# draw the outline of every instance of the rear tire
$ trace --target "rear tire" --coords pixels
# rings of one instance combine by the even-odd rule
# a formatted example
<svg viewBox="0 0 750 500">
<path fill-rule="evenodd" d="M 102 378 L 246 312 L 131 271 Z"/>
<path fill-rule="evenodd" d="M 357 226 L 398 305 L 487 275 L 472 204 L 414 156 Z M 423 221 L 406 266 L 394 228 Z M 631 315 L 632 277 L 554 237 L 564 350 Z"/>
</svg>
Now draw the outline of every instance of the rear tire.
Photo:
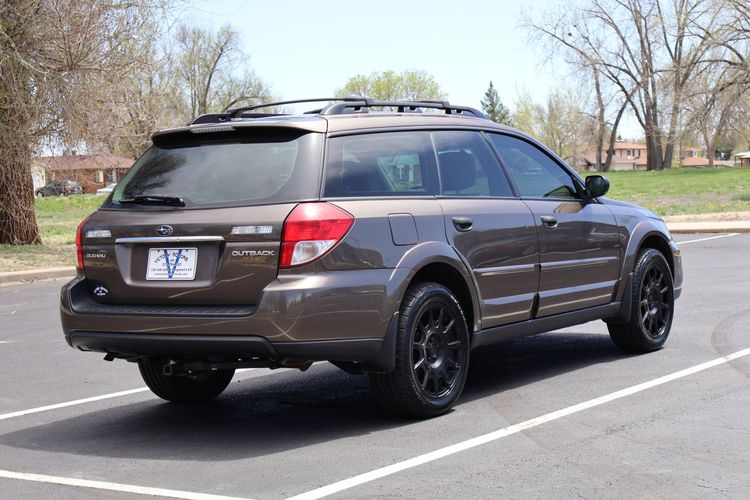
<svg viewBox="0 0 750 500">
<path fill-rule="evenodd" d="M 608 329 L 614 344 L 626 352 L 643 353 L 660 349 L 666 341 L 671 329 L 674 306 L 674 291 L 671 271 L 665 258 L 661 252 L 653 249 L 645 249 L 639 255 L 634 268 L 630 299 L 631 303 L 630 320 L 626 323 L 608 323 Z"/>
<path fill-rule="evenodd" d="M 177 403 L 195 403 L 207 401 L 213 399 L 223 392 L 229 384 L 234 374 L 234 369 L 197 372 L 189 375 L 179 375 L 165 376 L 162 372 L 163 361 L 159 358 L 147 358 L 138 361 L 139 369 L 143 379 L 153 393 L 164 400 Z"/>
<path fill-rule="evenodd" d="M 448 411 L 460 396 L 466 380 L 469 360 L 469 336 L 465 317 L 455 296 L 445 286 L 435 283 L 427 282 L 412 285 L 407 291 L 401 306 L 397 334 L 395 370 L 388 373 L 373 373 L 369 375 L 371 386 L 381 405 L 389 412 L 409 417 L 426 418 L 438 416 Z"/>
</svg>

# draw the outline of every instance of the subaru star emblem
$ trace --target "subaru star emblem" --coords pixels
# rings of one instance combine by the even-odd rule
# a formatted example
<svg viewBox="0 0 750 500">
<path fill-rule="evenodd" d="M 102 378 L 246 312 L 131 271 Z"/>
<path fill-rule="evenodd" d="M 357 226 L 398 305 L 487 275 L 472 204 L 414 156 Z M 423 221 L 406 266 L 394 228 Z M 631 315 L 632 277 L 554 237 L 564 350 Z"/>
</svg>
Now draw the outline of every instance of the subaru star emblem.
<svg viewBox="0 0 750 500">
<path fill-rule="evenodd" d="M 168 236 L 172 234 L 174 230 L 172 226 L 168 225 L 160 225 L 155 230 L 157 235 L 162 236 Z"/>
</svg>

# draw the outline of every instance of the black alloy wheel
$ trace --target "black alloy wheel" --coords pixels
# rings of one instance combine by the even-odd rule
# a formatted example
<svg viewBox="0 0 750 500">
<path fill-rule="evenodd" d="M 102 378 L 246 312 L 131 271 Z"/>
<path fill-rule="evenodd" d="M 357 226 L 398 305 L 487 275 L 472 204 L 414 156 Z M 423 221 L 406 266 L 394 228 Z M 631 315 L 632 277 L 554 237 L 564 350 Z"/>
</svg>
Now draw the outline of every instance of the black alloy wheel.
<svg viewBox="0 0 750 500">
<path fill-rule="evenodd" d="M 458 399 L 463 389 L 468 372 L 470 344 L 467 323 L 460 305 L 452 292 L 441 284 L 430 282 L 412 284 L 405 294 L 399 313 L 396 343 L 395 369 L 387 373 L 369 373 L 370 381 L 375 394 L 382 405 L 389 412 L 411 417 L 424 418 L 433 417 L 447 412 Z"/>
<path fill-rule="evenodd" d="M 453 390 L 463 369 L 463 352 L 466 347 L 462 342 L 456 327 L 456 319 L 445 303 L 435 302 L 428 305 L 415 324 L 413 335 L 412 363 L 413 367 L 412 374 L 425 397 L 434 400 L 439 400 L 443 398 Z"/>
<path fill-rule="evenodd" d="M 660 267 L 653 265 L 644 272 L 639 295 L 639 313 L 641 326 L 644 332 L 654 339 L 663 335 L 667 326 L 671 323 L 671 319 L 673 299 L 671 287 L 667 283 L 664 272 Z"/>
<path fill-rule="evenodd" d="M 609 332 L 613 342 L 625 352 L 642 353 L 653 351 L 662 347 L 670 333 L 673 318 L 674 300 L 674 291 L 671 270 L 663 254 L 657 250 L 646 248 L 638 256 L 633 271 L 629 298 L 630 308 L 626 316 L 628 321 L 616 323 L 611 320 L 607 322 Z"/>
</svg>

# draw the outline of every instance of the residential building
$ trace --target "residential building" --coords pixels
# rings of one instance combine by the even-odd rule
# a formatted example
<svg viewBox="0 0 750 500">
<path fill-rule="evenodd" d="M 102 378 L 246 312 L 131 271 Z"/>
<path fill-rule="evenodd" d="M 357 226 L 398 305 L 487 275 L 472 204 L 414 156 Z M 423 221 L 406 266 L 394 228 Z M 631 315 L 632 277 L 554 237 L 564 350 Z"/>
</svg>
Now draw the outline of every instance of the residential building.
<svg viewBox="0 0 750 500">
<path fill-rule="evenodd" d="M 37 181 L 41 180 L 41 185 L 48 183 L 57 179 L 69 179 L 77 181 L 83 188 L 85 193 L 95 193 L 97 189 L 105 186 L 110 183 L 118 181 L 121 177 L 133 165 L 133 160 L 126 158 L 106 153 L 90 155 L 79 155 L 74 153 L 60 156 L 37 157 L 32 166 L 32 173 L 36 172 L 35 177 L 35 189 L 41 187 L 36 185 Z M 43 180 L 39 172 L 43 171 Z"/>
</svg>

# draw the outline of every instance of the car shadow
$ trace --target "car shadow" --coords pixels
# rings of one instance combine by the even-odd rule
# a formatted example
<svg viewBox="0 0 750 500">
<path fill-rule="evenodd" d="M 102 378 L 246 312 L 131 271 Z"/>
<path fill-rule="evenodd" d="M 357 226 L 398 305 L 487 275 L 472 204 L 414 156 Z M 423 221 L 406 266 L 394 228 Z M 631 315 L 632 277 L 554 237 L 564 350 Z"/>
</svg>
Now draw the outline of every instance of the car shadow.
<svg viewBox="0 0 750 500">
<path fill-rule="evenodd" d="M 16 431 L 0 436 L 0 445 L 42 451 L 111 458 L 213 461 L 257 457 L 338 439 L 358 436 L 396 427 L 418 425 L 417 421 L 390 416 L 380 412 L 369 391 L 367 377 L 349 375 L 328 364 L 318 364 L 306 374 L 291 371 L 233 382 L 227 392 L 216 400 L 204 405 L 174 405 L 153 399 L 80 414 L 66 419 Z M 512 341 L 474 351 L 468 380 L 460 405 L 581 368 L 624 358 L 625 354 L 615 348 L 607 335 L 556 332 Z"/>
</svg>

